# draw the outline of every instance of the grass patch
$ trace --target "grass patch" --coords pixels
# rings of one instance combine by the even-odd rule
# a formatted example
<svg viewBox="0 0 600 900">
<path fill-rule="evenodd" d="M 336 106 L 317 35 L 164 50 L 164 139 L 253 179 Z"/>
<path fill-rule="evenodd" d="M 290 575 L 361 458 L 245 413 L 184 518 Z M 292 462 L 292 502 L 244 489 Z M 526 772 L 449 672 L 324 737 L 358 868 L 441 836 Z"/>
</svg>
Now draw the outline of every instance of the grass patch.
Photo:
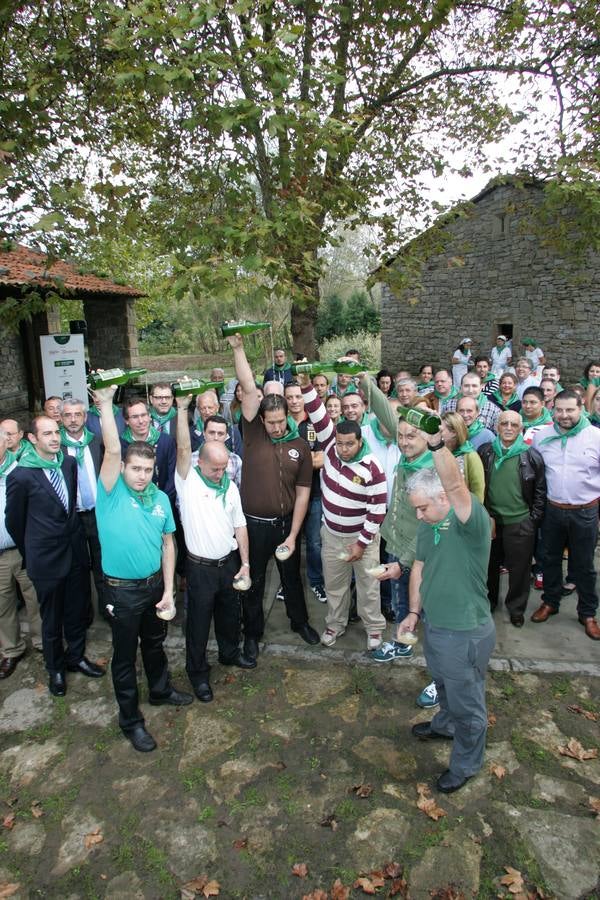
<svg viewBox="0 0 600 900">
<path fill-rule="evenodd" d="M 496 828 L 494 837 L 484 843 L 480 873 L 480 885 L 478 895 L 478 900 L 492 900 L 499 896 L 499 887 L 498 880 L 506 873 L 504 868 L 507 864 L 520 871 L 528 887 L 536 887 L 544 891 L 544 896 L 550 896 L 550 892 L 546 886 L 543 874 L 536 859 L 522 842 L 516 830 L 510 827 L 506 828 L 505 820 L 502 825 L 503 831 L 499 839 L 500 832 Z"/>
<path fill-rule="evenodd" d="M 68 806 L 76 800 L 79 794 L 79 788 L 71 786 L 68 790 L 61 794 L 44 798 L 42 802 L 42 808 L 45 815 L 48 819 L 54 822 L 58 822 L 63 818 L 67 811 Z"/>
<path fill-rule="evenodd" d="M 238 799 L 235 799 L 230 803 L 229 808 L 232 814 L 254 807 L 263 806 L 266 804 L 266 797 L 255 787 L 249 787 L 245 792 L 242 798 Z"/>
<path fill-rule="evenodd" d="M 554 757 L 546 750 L 535 743 L 523 737 L 519 731 L 515 730 L 511 734 L 510 740 L 516 756 L 519 762 L 532 767 L 537 771 L 545 770 L 549 768 L 554 761 Z"/>
<path fill-rule="evenodd" d="M 165 853 L 149 841 L 141 841 L 141 853 L 143 865 L 161 884 L 166 886 L 175 887 L 175 881 L 168 867 L 168 860 Z"/>
<path fill-rule="evenodd" d="M 441 818 L 435 823 L 426 828 L 420 835 L 417 835 L 402 848 L 402 856 L 409 866 L 413 862 L 419 861 L 427 849 L 438 846 L 443 840 L 451 827 L 450 823 L 447 818 Z"/>
<path fill-rule="evenodd" d="M 198 822 L 202 823 L 210 819 L 214 818 L 215 814 L 214 808 L 210 806 L 207 806 L 202 809 L 198 815 Z"/>
<path fill-rule="evenodd" d="M 343 800 L 336 806 L 335 813 L 337 818 L 347 821 L 353 821 L 359 818 L 369 811 L 368 807 L 365 808 L 365 800 L 358 802 L 349 797 Z"/>
<path fill-rule="evenodd" d="M 354 693 L 372 698 L 378 698 L 379 692 L 375 680 L 374 673 L 369 669 L 358 667 L 353 667 L 351 671 L 352 685 Z"/>
<path fill-rule="evenodd" d="M 203 787 L 206 782 L 206 776 L 204 770 L 200 768 L 195 768 L 190 770 L 182 780 L 183 787 L 188 792 L 192 792 L 198 788 Z"/>
</svg>

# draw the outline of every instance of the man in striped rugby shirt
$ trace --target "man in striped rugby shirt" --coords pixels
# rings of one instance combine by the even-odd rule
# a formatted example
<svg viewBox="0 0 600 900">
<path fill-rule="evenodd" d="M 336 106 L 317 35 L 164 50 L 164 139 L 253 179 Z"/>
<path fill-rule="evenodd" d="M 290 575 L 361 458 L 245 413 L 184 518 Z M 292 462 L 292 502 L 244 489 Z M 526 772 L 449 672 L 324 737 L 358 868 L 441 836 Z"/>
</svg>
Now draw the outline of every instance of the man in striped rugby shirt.
<svg viewBox="0 0 600 900">
<path fill-rule="evenodd" d="M 332 646 L 345 630 L 348 619 L 351 576 L 354 568 L 357 592 L 357 609 L 367 634 L 367 649 L 374 650 L 381 645 L 386 622 L 381 612 L 379 582 L 367 572 L 379 565 L 379 529 L 386 512 L 386 479 L 383 469 L 362 436 L 359 422 L 345 420 L 334 427 L 308 376 L 298 376 L 305 402 L 305 409 L 311 419 L 324 454 L 321 482 L 323 521 L 321 536 L 323 569 L 327 602 L 326 628 L 320 640 L 326 646 Z"/>
</svg>

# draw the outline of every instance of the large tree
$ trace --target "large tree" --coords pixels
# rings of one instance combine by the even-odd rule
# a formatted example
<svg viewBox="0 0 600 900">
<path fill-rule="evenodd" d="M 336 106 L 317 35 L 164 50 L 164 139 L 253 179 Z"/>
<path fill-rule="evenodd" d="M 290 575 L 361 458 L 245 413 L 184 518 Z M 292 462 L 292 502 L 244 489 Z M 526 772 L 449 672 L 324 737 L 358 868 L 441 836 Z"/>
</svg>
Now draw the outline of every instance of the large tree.
<svg viewBox="0 0 600 900">
<path fill-rule="evenodd" d="M 4 181 L 4 234 L 18 237 L 36 224 L 54 250 L 62 252 L 88 237 L 124 229 L 142 242 L 147 231 L 170 258 L 175 290 L 223 301 L 223 309 L 264 307 L 270 295 L 292 298 L 292 331 L 297 349 L 312 353 L 322 248 L 334 237 L 338 224 L 377 224 L 380 250 L 398 243 L 401 214 L 424 211 L 420 178 L 427 170 L 442 176 L 451 152 L 472 164 L 481 163 L 484 143 L 500 138 L 526 117 L 512 165 L 533 164 L 538 175 L 557 175 L 563 186 L 590 182 L 598 156 L 595 70 L 598 53 L 598 15 L 595 0 L 309 0 L 213 0 L 209 2 L 81 0 L 7 0 L 0 15 L 0 79 L 5 93 L 0 101 L 0 164 Z M 555 105 L 555 127 L 538 112 L 542 102 Z"/>
</svg>

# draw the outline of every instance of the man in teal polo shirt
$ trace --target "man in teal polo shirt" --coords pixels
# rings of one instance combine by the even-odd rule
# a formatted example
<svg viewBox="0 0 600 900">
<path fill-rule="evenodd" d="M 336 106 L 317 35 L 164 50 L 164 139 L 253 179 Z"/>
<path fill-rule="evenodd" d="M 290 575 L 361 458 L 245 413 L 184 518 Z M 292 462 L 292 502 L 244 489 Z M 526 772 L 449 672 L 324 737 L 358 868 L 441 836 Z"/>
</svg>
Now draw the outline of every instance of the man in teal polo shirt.
<svg viewBox="0 0 600 900">
<path fill-rule="evenodd" d="M 152 483 L 155 459 L 153 447 L 144 442 L 131 442 L 121 463 L 121 447 L 111 401 L 116 389 L 113 385 L 95 392 L 94 399 L 99 409 L 105 453 L 98 483 L 96 514 L 102 554 L 102 566 L 106 581 L 106 610 L 110 617 L 113 635 L 112 679 L 119 710 L 120 727 L 135 749 L 143 753 L 155 749 L 156 743 L 146 730 L 139 704 L 135 664 L 139 641 L 149 688 L 150 705 L 185 705 L 194 701 L 190 694 L 176 691 L 171 684 L 167 658 L 163 646 L 167 625 L 156 615 L 173 607 L 174 546 L 172 537 L 175 527 L 169 498 Z"/>
<path fill-rule="evenodd" d="M 485 681 L 488 661 L 495 644 L 495 630 L 487 595 L 487 575 L 491 531 L 489 515 L 474 495 L 469 492 L 453 455 L 444 445 L 438 433 L 427 437 L 435 468 L 422 468 L 407 481 L 406 489 L 420 523 L 417 533 L 416 556 L 411 572 L 409 590 L 409 613 L 398 627 L 398 635 L 414 630 L 423 612 L 425 657 L 438 691 L 440 710 L 431 721 L 413 725 L 412 734 L 421 740 L 454 739 L 449 767 L 437 780 L 437 789 L 448 794 L 462 787 L 483 765 L 487 724 Z"/>
</svg>

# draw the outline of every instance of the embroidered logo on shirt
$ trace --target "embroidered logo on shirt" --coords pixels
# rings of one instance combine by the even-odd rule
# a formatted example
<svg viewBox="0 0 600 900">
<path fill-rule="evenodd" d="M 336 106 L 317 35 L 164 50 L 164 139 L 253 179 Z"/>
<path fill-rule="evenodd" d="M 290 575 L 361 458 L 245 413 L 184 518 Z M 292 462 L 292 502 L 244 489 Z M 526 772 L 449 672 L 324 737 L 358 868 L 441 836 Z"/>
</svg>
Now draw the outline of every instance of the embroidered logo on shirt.
<svg viewBox="0 0 600 900">
<path fill-rule="evenodd" d="M 292 448 L 288 450 L 288 454 L 290 458 L 295 460 L 299 459 L 300 454 L 298 450 L 294 448 Z"/>
<path fill-rule="evenodd" d="M 161 504 L 156 504 L 153 508 L 152 512 L 152 516 L 156 516 L 158 517 L 165 518 L 166 516 L 163 508 Z"/>
</svg>

